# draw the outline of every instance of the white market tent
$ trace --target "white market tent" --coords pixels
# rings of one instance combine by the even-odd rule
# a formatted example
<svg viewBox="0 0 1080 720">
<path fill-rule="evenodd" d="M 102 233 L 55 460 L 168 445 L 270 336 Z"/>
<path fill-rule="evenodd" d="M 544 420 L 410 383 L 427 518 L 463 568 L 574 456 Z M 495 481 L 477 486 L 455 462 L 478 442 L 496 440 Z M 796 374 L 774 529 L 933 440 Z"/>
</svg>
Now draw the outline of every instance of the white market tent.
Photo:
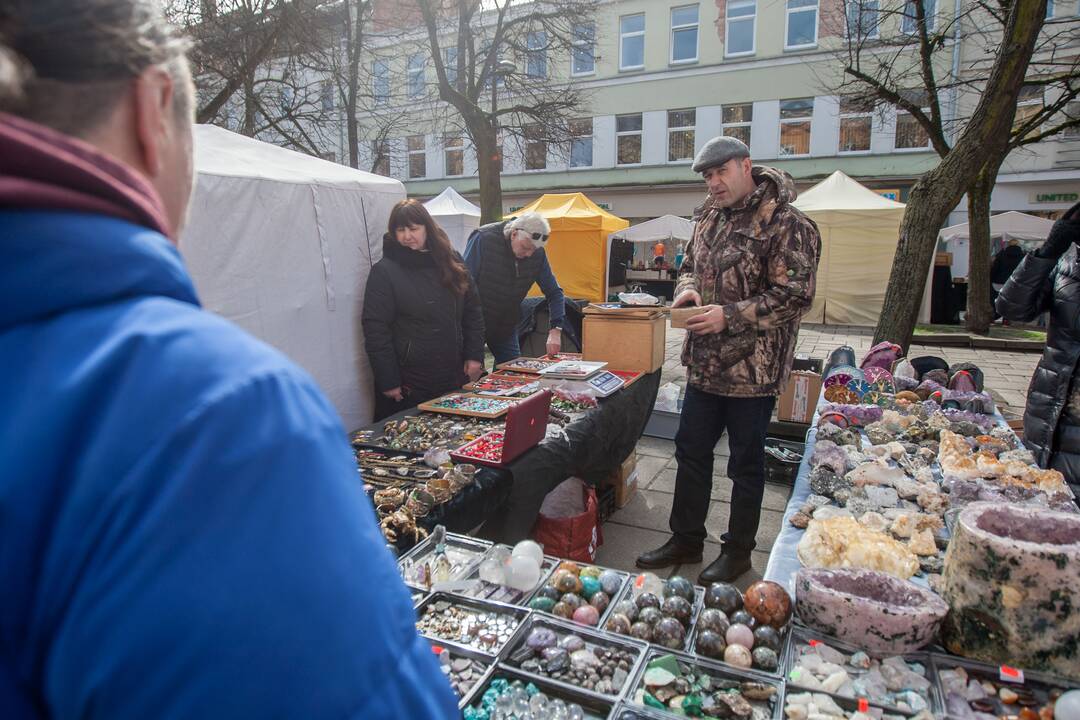
<svg viewBox="0 0 1080 720">
<path fill-rule="evenodd" d="M 425 207 L 439 225 L 447 234 L 454 249 L 463 255 L 467 241 L 472 232 L 479 227 L 480 208 L 467 200 L 452 188 L 448 186 L 442 193 L 424 203 Z"/>
<path fill-rule="evenodd" d="M 622 230 L 611 233 L 609 240 L 620 239 L 640 243 L 654 243 L 659 241 L 664 242 L 672 240 L 687 242 L 691 239 L 694 226 L 693 222 L 684 218 L 672 215 L 665 215 L 660 217 L 637 224 Z"/>
<path fill-rule="evenodd" d="M 888 199 L 867 188 L 840 171 L 836 171 L 826 179 L 801 194 L 793 204 L 815 221 L 820 231 L 822 243 L 815 298 L 810 312 L 803 318 L 804 322 L 815 323 L 860 325 L 875 325 L 880 314 L 896 248 L 905 205 Z"/>
<path fill-rule="evenodd" d="M 197 181 L 188 224 L 179 245 L 204 306 L 232 321 L 290 357 L 312 375 L 335 406 L 348 431 L 370 423 L 373 409 L 372 378 L 364 347 L 360 319 L 367 278 L 373 264 L 381 258 L 383 234 L 391 207 L 406 196 L 402 183 L 264 143 L 213 126 L 198 125 L 195 131 L 195 165 Z"/>
<path fill-rule="evenodd" d="M 1025 250 L 1033 250 L 1040 246 L 1047 237 L 1054 223 L 1053 221 L 1019 212 L 1011 211 L 990 216 L 990 235 L 992 251 L 1000 250 L 1012 239 L 1018 240 Z M 942 229 L 939 233 L 939 240 L 945 241 L 946 250 L 952 254 L 951 272 L 953 277 L 967 278 L 969 266 L 969 244 L 970 230 L 967 222 Z"/>
</svg>

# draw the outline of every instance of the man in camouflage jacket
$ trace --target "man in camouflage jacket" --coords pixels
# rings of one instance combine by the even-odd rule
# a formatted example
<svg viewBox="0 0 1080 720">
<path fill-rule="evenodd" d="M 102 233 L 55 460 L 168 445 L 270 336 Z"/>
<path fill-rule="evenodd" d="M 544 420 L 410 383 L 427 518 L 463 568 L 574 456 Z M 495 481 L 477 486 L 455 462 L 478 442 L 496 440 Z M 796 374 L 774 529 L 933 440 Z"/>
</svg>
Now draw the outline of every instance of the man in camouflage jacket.
<svg viewBox="0 0 1080 720">
<path fill-rule="evenodd" d="M 693 171 L 703 173 L 710 195 L 696 214 L 695 230 L 680 271 L 673 307 L 698 304 L 706 311 L 689 319 L 681 361 L 688 369 L 687 387 L 676 444 L 677 473 L 675 494 L 669 523 L 673 536 L 665 545 L 638 558 L 638 567 L 653 568 L 701 561 L 712 482 L 714 448 L 726 429 L 730 451 L 727 473 L 733 483 L 728 530 L 722 537 L 722 554 L 699 575 L 700 584 L 733 580 L 750 569 L 750 553 L 754 547 L 764 488 L 764 439 L 775 401 L 789 375 L 801 316 L 809 310 L 814 296 L 816 270 L 820 254 L 820 237 L 815 223 L 789 204 L 797 197 L 791 177 L 781 170 L 751 164 L 748 147 L 736 139 L 724 136 L 709 141 L 694 160 Z"/>
</svg>

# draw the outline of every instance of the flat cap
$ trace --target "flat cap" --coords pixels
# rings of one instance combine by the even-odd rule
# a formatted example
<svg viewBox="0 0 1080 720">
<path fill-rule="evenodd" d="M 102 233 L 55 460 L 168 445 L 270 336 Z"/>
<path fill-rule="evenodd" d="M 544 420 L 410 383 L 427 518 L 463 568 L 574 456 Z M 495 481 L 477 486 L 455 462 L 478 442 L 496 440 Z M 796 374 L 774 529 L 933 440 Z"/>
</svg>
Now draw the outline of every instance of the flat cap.
<svg viewBox="0 0 1080 720">
<path fill-rule="evenodd" d="M 697 154 L 693 162 L 692 169 L 694 173 L 701 173 L 712 167 L 717 167 L 734 158 L 750 158 L 749 148 L 741 141 L 736 138 L 728 136 L 718 136 L 708 141 Z"/>
</svg>

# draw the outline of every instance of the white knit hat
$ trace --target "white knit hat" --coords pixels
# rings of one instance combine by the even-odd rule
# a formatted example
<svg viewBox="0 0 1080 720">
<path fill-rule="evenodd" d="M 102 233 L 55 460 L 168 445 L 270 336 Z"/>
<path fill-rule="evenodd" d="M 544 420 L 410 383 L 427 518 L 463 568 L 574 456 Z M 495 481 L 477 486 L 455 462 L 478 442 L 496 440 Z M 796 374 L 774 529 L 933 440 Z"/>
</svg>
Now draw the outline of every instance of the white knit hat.
<svg viewBox="0 0 1080 720">
<path fill-rule="evenodd" d="M 535 247 L 540 248 L 544 247 L 550 235 L 550 225 L 544 217 L 535 212 L 527 212 L 511 220 L 507 226 L 507 233 L 508 237 L 514 230 L 521 230 L 528 234 Z"/>
</svg>

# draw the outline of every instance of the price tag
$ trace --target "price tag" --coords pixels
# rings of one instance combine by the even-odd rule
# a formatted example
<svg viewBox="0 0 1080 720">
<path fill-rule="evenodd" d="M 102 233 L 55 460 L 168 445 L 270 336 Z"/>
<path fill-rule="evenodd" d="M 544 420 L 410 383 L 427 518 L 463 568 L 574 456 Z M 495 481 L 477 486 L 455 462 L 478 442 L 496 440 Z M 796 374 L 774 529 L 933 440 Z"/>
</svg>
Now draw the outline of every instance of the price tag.
<svg viewBox="0 0 1080 720">
<path fill-rule="evenodd" d="M 645 580 L 645 574 L 639 574 L 635 579 L 634 584 L 635 588 L 639 589 L 643 588 Z"/>
<path fill-rule="evenodd" d="M 436 645 L 432 645 L 431 648 L 433 653 L 438 656 L 439 655 L 446 651 L 443 647 Z"/>
<path fill-rule="evenodd" d="M 1001 665 L 999 669 L 999 677 L 1001 681 L 1010 683 L 1021 684 L 1025 683 L 1023 670 L 1015 668 L 1005 665 Z"/>
<path fill-rule="evenodd" d="M 816 647 L 822 644 L 819 640 L 812 639 L 808 641 L 809 646 L 811 647 Z"/>
<path fill-rule="evenodd" d="M 862 713 L 868 713 L 869 709 L 869 704 L 867 698 L 858 698 L 858 711 Z"/>
</svg>

